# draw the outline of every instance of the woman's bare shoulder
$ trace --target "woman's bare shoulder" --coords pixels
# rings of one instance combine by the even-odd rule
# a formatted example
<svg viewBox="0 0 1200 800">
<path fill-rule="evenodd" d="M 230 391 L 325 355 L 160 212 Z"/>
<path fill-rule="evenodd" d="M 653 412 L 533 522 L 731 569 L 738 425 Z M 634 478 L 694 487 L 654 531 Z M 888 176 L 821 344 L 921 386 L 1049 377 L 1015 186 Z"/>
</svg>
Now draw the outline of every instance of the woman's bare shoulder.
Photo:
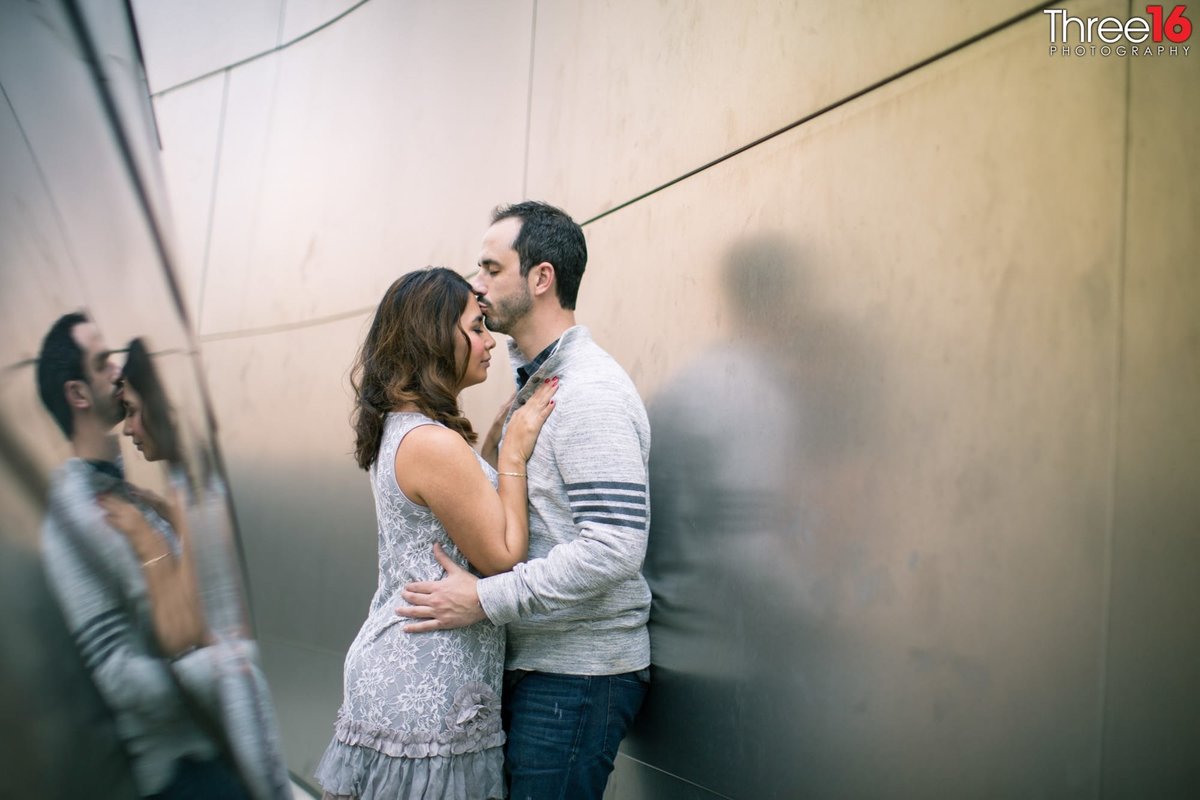
<svg viewBox="0 0 1200 800">
<path fill-rule="evenodd" d="M 402 451 L 405 458 L 418 459 L 427 464 L 431 461 L 453 463 L 468 459 L 473 462 L 473 450 L 460 434 L 439 424 L 425 424 L 415 428 L 406 434 L 397 451 L 398 457 Z"/>
</svg>

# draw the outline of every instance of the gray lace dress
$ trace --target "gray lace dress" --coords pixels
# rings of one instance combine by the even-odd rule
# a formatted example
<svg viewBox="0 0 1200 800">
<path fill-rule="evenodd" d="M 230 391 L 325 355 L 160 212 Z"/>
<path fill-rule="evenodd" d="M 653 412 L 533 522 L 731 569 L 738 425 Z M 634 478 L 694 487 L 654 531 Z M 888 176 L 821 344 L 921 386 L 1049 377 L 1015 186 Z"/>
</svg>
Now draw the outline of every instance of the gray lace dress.
<svg viewBox="0 0 1200 800">
<path fill-rule="evenodd" d="M 466 560 L 429 509 L 410 500 L 398 488 L 393 470 L 396 451 L 404 436 L 419 425 L 440 424 L 419 413 L 393 412 L 387 418 L 378 457 L 370 471 L 379 528 L 379 582 L 368 617 L 348 651 L 344 671 L 344 699 L 336 720 L 334 735 L 314 774 L 329 795 L 362 798 L 476 800 L 504 797 L 502 767 L 504 735 L 500 717 L 500 694 L 504 655 L 504 631 L 485 621 L 462 629 L 410 634 L 401 630 L 407 620 L 396 615 L 393 609 L 406 603 L 399 595 L 406 583 L 439 579 L 444 572 L 433 557 L 432 544 L 439 543 L 454 560 L 466 567 Z M 480 458 L 481 466 L 495 486 L 496 472 Z"/>
</svg>

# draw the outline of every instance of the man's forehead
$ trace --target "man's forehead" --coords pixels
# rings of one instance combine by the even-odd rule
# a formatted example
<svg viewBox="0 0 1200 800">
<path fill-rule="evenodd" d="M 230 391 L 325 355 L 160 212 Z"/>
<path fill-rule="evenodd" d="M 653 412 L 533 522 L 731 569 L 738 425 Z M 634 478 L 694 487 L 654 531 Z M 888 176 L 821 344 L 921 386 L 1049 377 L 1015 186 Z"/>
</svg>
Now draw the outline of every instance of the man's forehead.
<svg viewBox="0 0 1200 800">
<path fill-rule="evenodd" d="M 483 240 L 485 249 L 490 246 L 511 249 L 520 231 L 522 220 L 516 217 L 507 217 L 492 224 L 485 233 Z"/>
<path fill-rule="evenodd" d="M 490 266 L 499 268 L 503 267 L 505 263 L 513 261 L 516 257 L 516 252 L 512 245 L 516 236 L 501 235 L 496 237 L 490 229 L 483 241 L 477 260 L 477 265 L 481 267 Z"/>
<path fill-rule="evenodd" d="M 82 349 L 89 351 L 104 350 L 104 342 L 98 327 L 92 322 L 88 321 L 76 324 L 72 330 L 72 334 L 75 341 Z"/>
<path fill-rule="evenodd" d="M 76 343 L 83 352 L 84 359 L 90 364 L 100 356 L 107 360 L 114 352 L 108 349 L 98 326 L 89 321 L 77 325 L 71 330 Z"/>
</svg>

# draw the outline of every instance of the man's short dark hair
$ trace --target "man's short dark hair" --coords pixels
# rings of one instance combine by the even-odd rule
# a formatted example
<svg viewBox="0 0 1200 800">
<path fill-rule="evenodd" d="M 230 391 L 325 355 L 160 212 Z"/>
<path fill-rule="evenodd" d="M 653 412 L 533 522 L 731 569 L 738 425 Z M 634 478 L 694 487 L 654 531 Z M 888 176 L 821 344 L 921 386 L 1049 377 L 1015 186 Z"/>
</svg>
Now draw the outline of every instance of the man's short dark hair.
<svg viewBox="0 0 1200 800">
<path fill-rule="evenodd" d="M 579 287 L 587 262 L 587 247 L 582 228 L 562 210 L 543 202 L 524 201 L 516 204 L 498 206 L 492 213 L 492 224 L 508 218 L 519 218 L 523 224 L 512 246 L 520 258 L 520 274 L 525 277 L 532 267 L 543 262 L 549 262 L 555 268 L 556 292 L 560 304 L 564 309 L 575 310 Z"/>
<path fill-rule="evenodd" d="M 73 333 L 75 327 L 90 321 L 86 315 L 76 312 L 63 315 L 57 320 L 44 338 L 38 359 L 36 372 L 39 395 L 44 405 L 68 440 L 73 436 L 73 419 L 64 391 L 65 382 L 76 380 L 86 380 L 84 368 L 84 353 L 75 340 Z"/>
</svg>

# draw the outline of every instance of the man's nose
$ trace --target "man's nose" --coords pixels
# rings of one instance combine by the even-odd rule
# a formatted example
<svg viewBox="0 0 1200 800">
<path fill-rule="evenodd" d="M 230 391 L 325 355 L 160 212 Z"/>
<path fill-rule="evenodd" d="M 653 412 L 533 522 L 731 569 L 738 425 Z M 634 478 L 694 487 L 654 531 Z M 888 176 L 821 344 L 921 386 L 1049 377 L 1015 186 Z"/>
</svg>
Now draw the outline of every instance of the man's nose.
<svg viewBox="0 0 1200 800">
<path fill-rule="evenodd" d="M 481 279 L 481 275 L 477 274 L 471 281 L 470 283 L 472 291 L 479 297 L 485 296 L 487 292 L 487 288 L 483 283 Z"/>
</svg>

